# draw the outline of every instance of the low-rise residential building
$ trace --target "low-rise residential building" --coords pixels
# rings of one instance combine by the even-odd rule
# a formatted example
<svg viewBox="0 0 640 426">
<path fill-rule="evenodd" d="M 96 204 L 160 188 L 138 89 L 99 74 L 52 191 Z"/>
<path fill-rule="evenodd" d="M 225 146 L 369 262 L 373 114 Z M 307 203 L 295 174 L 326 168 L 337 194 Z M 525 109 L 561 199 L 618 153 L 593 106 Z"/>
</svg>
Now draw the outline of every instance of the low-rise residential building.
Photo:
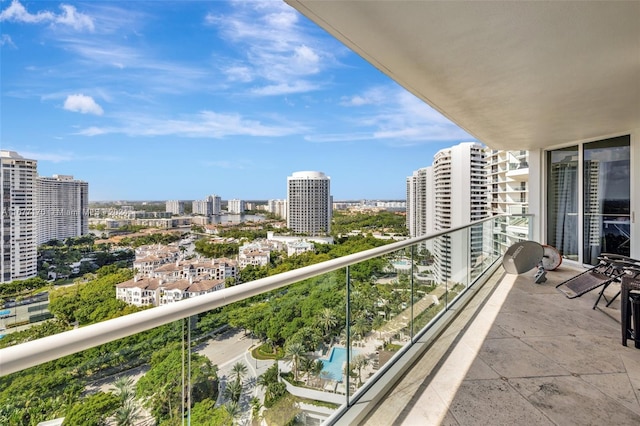
<svg viewBox="0 0 640 426">
<path fill-rule="evenodd" d="M 144 276 L 151 276 L 151 273 L 156 269 L 165 264 L 174 262 L 178 260 L 180 252 L 178 246 L 165 246 L 157 244 L 159 245 L 148 245 L 139 247 L 135 250 L 136 256 L 133 266 L 139 275 Z"/>
<path fill-rule="evenodd" d="M 264 240 L 265 241 L 258 241 L 244 245 L 239 248 L 238 263 L 239 269 L 242 269 L 249 265 L 258 266 L 266 266 L 270 261 L 270 251 L 278 249 L 277 245 Z"/>
<path fill-rule="evenodd" d="M 205 278 L 209 279 L 224 280 L 227 278 L 236 278 L 237 272 L 237 262 L 229 259 L 220 258 L 207 260 L 200 259 L 180 261 L 165 264 L 157 268 L 151 272 L 150 277 L 162 279 L 166 281 L 176 281 L 184 279 L 201 279 Z"/>
<path fill-rule="evenodd" d="M 182 260 L 180 247 L 176 244 L 168 245 L 155 244 L 138 247 L 136 251 L 136 259 L 133 266 L 136 271 L 134 278 L 116 286 L 116 299 L 138 306 L 158 306 L 223 289 L 225 285 L 226 278 L 237 278 L 237 262 L 228 258 L 210 259 L 199 258 L 187 260 Z"/>
<path fill-rule="evenodd" d="M 297 255 L 309 251 L 313 251 L 315 247 L 313 243 L 306 241 L 293 241 L 287 243 L 287 252 L 288 256 Z"/>
<path fill-rule="evenodd" d="M 138 306 L 159 306 L 198 296 L 220 290 L 225 288 L 225 280 L 195 279 L 181 280 L 166 282 L 162 279 L 136 276 L 134 279 L 121 283 L 116 286 L 116 298 L 130 304 Z"/>
</svg>

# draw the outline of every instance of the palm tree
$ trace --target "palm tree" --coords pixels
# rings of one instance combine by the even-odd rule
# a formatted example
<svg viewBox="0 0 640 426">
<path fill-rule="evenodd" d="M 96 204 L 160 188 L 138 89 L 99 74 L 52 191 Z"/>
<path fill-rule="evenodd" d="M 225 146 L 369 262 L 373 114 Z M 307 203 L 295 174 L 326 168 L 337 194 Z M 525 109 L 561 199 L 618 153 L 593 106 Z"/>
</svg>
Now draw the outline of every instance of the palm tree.
<svg viewBox="0 0 640 426">
<path fill-rule="evenodd" d="M 294 380 L 298 382 L 298 372 L 301 359 L 305 357 L 306 353 L 304 346 L 300 343 L 292 343 L 286 346 L 285 351 L 285 359 L 290 360 L 294 374 Z"/>
<path fill-rule="evenodd" d="M 134 397 L 133 382 L 133 378 L 126 376 L 121 376 L 113 383 L 115 393 L 121 400 L 123 403 L 133 398 Z"/>
<path fill-rule="evenodd" d="M 238 402 L 242 393 L 243 388 L 241 383 L 238 381 L 232 381 L 228 382 L 224 390 L 223 394 L 225 398 L 234 402 Z"/>
<path fill-rule="evenodd" d="M 242 412 L 240 407 L 237 401 L 232 401 L 225 403 L 223 407 L 228 414 L 231 418 L 235 419 L 240 416 Z"/>
<path fill-rule="evenodd" d="M 259 398 L 255 397 L 252 397 L 250 401 L 250 405 L 252 408 L 252 418 L 257 419 L 259 415 L 262 404 Z"/>
<path fill-rule="evenodd" d="M 241 382 L 241 381 L 246 375 L 248 370 L 246 365 L 242 362 L 238 362 L 233 365 L 232 370 L 232 374 L 235 378 L 236 382 Z"/>
<path fill-rule="evenodd" d="M 365 367 L 369 364 L 369 360 L 363 355 L 357 355 L 354 361 L 353 362 L 354 368 L 358 370 L 358 377 L 359 381 L 358 386 L 362 386 L 362 377 L 361 379 L 362 369 Z"/>
<path fill-rule="evenodd" d="M 140 407 L 131 401 L 131 403 L 118 408 L 115 413 L 114 418 L 117 426 L 135 426 L 142 417 Z"/>
<path fill-rule="evenodd" d="M 121 399 L 121 406 L 115 411 L 114 418 L 117 426 L 130 426 L 135 425 L 142 416 L 140 407 L 135 400 L 135 391 L 133 385 L 133 380 L 131 377 L 123 376 L 114 381 L 115 394 Z"/>
<path fill-rule="evenodd" d="M 332 309 L 328 308 L 324 308 L 320 314 L 319 322 L 323 328 L 325 333 L 325 337 L 328 336 L 330 330 L 337 325 L 337 320 L 335 315 Z"/>
<path fill-rule="evenodd" d="M 352 328 L 352 332 L 355 338 L 360 339 L 362 339 L 369 330 L 370 326 L 368 320 L 364 317 L 360 317 L 358 318 L 357 318 Z"/>
</svg>

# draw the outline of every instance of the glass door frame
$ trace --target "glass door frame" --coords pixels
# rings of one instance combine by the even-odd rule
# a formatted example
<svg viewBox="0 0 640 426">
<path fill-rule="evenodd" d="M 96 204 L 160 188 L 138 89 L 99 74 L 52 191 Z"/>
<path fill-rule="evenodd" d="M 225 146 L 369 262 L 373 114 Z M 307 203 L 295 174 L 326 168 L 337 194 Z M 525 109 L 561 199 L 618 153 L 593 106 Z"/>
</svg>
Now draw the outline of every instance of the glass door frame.
<svg viewBox="0 0 640 426">
<path fill-rule="evenodd" d="M 640 258 L 640 250 L 638 228 L 635 224 L 635 217 L 636 205 L 640 203 L 640 197 L 635 196 L 636 192 L 640 190 L 640 171 L 635 170 L 640 167 L 640 148 L 638 144 L 640 140 L 640 135 L 636 132 L 624 132 L 624 133 L 568 143 L 543 149 L 540 152 L 540 176 L 542 180 L 540 199 L 541 228 L 539 235 L 544 243 L 548 245 L 548 234 L 547 228 L 550 223 L 547 194 L 550 189 L 549 180 L 549 153 L 553 151 L 576 146 L 578 151 L 578 222 L 577 236 L 578 256 L 576 261 L 567 259 L 568 262 L 589 266 L 585 261 L 584 239 L 585 209 L 584 203 L 585 199 L 584 190 L 584 149 L 587 144 L 614 138 L 628 136 L 630 153 L 629 163 L 630 169 L 629 183 L 630 199 L 630 256 L 636 259 Z"/>
</svg>

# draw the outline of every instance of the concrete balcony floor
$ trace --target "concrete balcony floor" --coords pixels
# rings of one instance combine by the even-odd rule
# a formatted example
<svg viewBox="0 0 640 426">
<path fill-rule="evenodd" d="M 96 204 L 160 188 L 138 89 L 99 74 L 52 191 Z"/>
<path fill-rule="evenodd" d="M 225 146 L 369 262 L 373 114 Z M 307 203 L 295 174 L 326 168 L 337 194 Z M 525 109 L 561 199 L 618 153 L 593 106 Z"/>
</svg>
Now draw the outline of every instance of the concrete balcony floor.
<svg viewBox="0 0 640 426">
<path fill-rule="evenodd" d="M 506 274 L 501 267 L 470 302 L 463 308 L 452 324 L 406 373 L 360 425 L 510 425 L 525 424 L 548 425 L 625 425 L 640 424 L 640 349 L 635 349 L 633 340 L 625 347 L 621 345 L 620 303 L 617 299 L 608 309 L 602 300 L 598 309 L 592 310 L 599 288 L 576 299 L 569 299 L 555 289 L 555 285 L 582 271 L 563 264 L 558 270 L 547 272 L 547 282 L 538 285 L 533 282 L 534 271 L 518 276 Z M 608 287 L 606 294 L 613 296 L 619 289 L 619 284 Z"/>
</svg>

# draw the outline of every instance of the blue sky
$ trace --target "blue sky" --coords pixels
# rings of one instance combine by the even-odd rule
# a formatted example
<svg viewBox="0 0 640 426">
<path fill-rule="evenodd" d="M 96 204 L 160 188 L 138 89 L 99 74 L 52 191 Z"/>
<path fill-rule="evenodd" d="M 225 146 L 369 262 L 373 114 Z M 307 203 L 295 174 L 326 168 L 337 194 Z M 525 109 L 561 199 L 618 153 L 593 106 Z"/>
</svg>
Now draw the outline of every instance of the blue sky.
<svg viewBox="0 0 640 426">
<path fill-rule="evenodd" d="M 330 175 L 333 199 L 405 199 L 405 178 L 417 169 L 431 164 L 436 150 L 474 139 L 405 90 L 282 1 L 97 1 L 75 2 L 4 0 L 0 2 L 1 94 L 0 146 L 37 160 L 39 175 L 68 174 L 89 182 L 90 200 L 129 200 L 202 199 L 213 193 L 225 199 L 255 199 L 286 198 L 286 177 L 295 171 L 316 170 Z"/>
</svg>

